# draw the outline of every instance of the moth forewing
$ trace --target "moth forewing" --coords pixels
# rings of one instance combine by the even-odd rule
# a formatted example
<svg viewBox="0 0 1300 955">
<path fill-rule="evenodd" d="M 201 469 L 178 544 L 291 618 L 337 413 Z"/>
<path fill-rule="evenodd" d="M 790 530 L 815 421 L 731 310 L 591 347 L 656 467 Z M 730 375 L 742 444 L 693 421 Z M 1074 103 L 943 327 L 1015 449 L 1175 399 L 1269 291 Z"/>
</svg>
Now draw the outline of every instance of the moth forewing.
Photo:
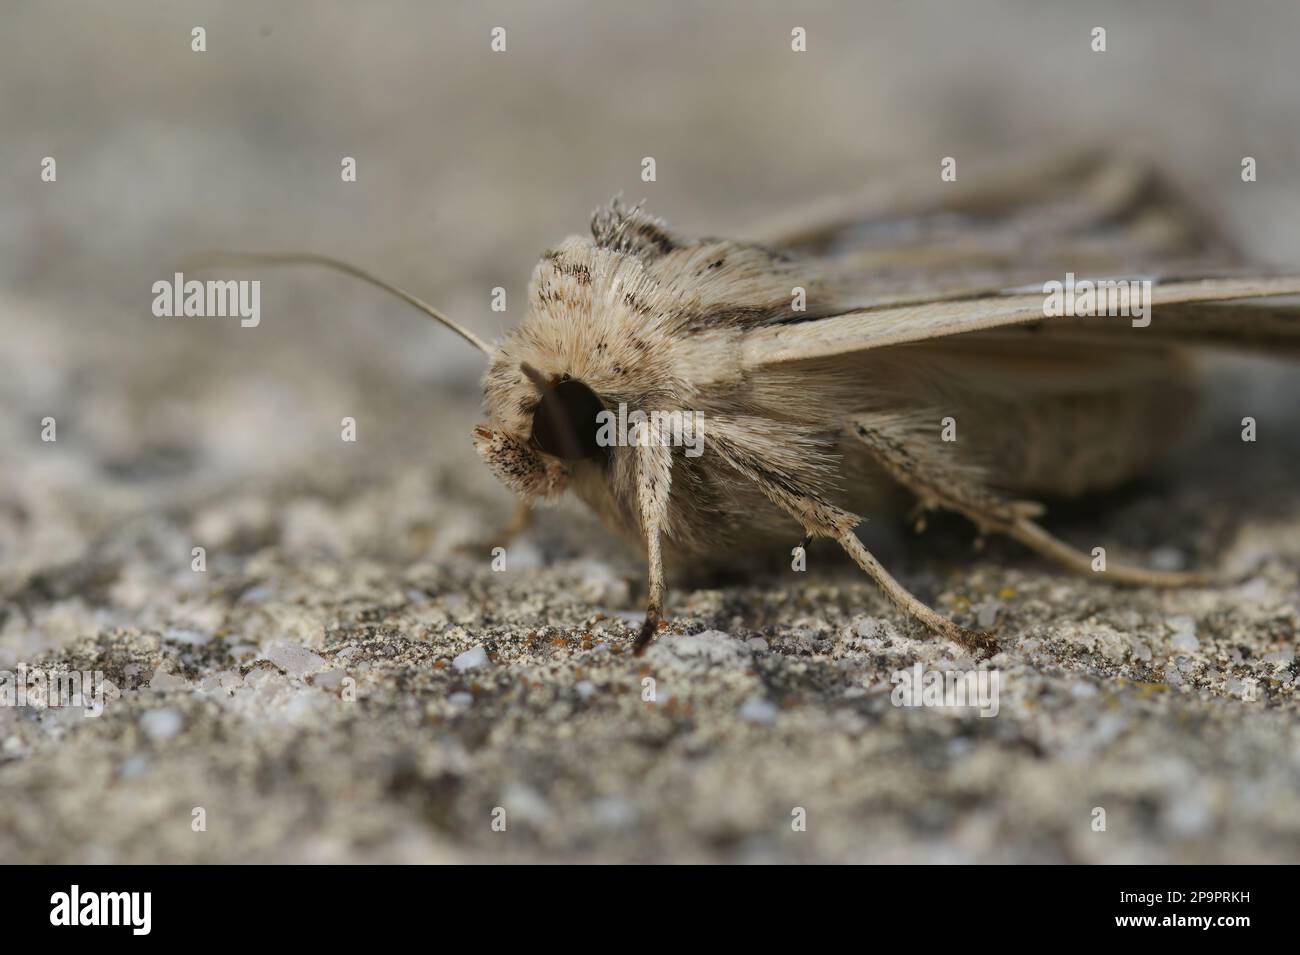
<svg viewBox="0 0 1300 955">
<path fill-rule="evenodd" d="M 741 371 L 751 371 L 771 365 L 846 355 L 861 351 L 1040 322 L 1074 322 L 1082 332 L 1097 333 L 1105 327 L 1108 332 L 1130 328 L 1124 320 L 1108 316 L 1046 318 L 1043 293 L 997 295 L 847 311 L 841 314 L 806 322 L 757 328 L 739 339 Z M 1178 326 L 1162 328 L 1161 335 L 1177 337 L 1182 329 L 1189 335 L 1208 332 L 1213 313 L 1202 313 L 1191 306 L 1228 301 L 1300 294 L 1300 276 L 1199 279 L 1152 283 L 1150 309 L 1177 306 Z M 1252 325 L 1249 310 L 1239 313 L 1234 335 L 1218 323 L 1213 331 L 1226 344 L 1235 338 L 1261 346 L 1270 343 L 1264 332 L 1293 345 L 1300 337 L 1300 322 L 1292 311 L 1276 310 L 1261 314 L 1261 323 Z"/>
</svg>

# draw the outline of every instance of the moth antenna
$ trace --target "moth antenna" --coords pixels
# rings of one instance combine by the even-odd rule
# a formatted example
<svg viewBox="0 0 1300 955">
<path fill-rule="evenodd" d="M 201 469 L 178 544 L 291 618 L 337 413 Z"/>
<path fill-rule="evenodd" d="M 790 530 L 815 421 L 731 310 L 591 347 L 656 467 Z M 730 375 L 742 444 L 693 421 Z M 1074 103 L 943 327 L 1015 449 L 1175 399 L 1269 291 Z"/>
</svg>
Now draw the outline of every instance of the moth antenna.
<svg viewBox="0 0 1300 955">
<path fill-rule="evenodd" d="M 327 256 L 310 253 L 260 253 L 214 252 L 198 255 L 189 261 L 190 268 L 196 270 L 225 266 L 235 268 L 257 265 L 277 266 L 286 265 L 316 265 L 354 277 L 396 296 L 450 329 L 491 358 L 494 350 L 471 331 L 453 320 L 428 303 L 403 289 L 353 265 Z"/>
</svg>

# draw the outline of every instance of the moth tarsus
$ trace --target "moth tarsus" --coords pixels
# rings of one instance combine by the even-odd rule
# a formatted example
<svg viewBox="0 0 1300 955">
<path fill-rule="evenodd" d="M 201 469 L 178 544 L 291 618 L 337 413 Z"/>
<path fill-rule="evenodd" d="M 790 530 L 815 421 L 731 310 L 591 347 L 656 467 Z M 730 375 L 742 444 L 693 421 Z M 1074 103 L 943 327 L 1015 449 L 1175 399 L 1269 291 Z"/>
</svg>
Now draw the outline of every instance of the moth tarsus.
<svg viewBox="0 0 1300 955">
<path fill-rule="evenodd" d="M 986 659 L 995 655 L 1000 649 L 997 639 L 992 633 L 966 628 L 958 628 L 960 632 L 954 640 L 958 645 L 974 653 L 977 658 Z"/>
<path fill-rule="evenodd" d="M 665 563 L 731 558 L 758 547 L 786 547 L 792 530 L 835 540 L 908 618 L 980 655 L 997 651 L 992 635 L 967 629 L 924 604 L 892 577 L 852 532 L 863 516 L 889 512 L 895 487 L 914 495 L 919 508 L 960 512 L 985 533 L 1002 533 L 1075 572 L 1093 573 L 1089 555 L 1043 529 L 1037 497 L 1069 497 L 1112 488 L 1142 473 L 1172 441 L 1195 383 L 1183 354 L 1190 348 L 1240 346 L 1300 355 L 1300 306 L 1228 304 L 1258 297 L 1300 294 L 1300 277 L 1243 277 L 1234 251 L 1147 169 L 1095 156 L 1047 166 L 1036 174 L 1008 173 L 981 194 L 968 175 L 937 194 L 841 204 L 824 217 L 755 243 L 684 237 L 641 209 L 615 201 L 593 214 L 590 237 L 571 237 L 543 255 L 531 277 L 528 315 L 501 342 L 490 346 L 419 299 L 351 266 L 316 255 L 237 256 L 234 265 L 312 263 L 338 269 L 398 294 L 478 347 L 490 360 L 482 381 L 488 421 L 473 429 L 475 448 L 496 477 L 530 507 L 572 491 L 612 530 L 648 555 L 649 607 L 632 649 L 639 656 L 655 638 L 663 620 Z M 1175 275 L 1150 285 L 1143 321 L 1054 315 L 1032 287 L 1080 275 Z M 704 423 L 703 453 L 693 457 L 660 425 L 650 424 L 635 441 L 611 443 L 601 435 L 599 417 L 616 409 L 654 416 L 689 410 Z M 1204 574 L 1159 572 L 1112 563 L 1103 580 L 1140 586 L 1189 586 L 1205 582 Z M 958 426 L 961 440 L 935 437 L 940 420 Z M 1115 301 L 1142 306 L 1128 286 Z"/>
<path fill-rule="evenodd" d="M 660 611 L 652 609 L 647 611 L 646 615 L 633 646 L 633 655 L 638 657 L 643 655 L 655 638 L 662 620 Z"/>
</svg>

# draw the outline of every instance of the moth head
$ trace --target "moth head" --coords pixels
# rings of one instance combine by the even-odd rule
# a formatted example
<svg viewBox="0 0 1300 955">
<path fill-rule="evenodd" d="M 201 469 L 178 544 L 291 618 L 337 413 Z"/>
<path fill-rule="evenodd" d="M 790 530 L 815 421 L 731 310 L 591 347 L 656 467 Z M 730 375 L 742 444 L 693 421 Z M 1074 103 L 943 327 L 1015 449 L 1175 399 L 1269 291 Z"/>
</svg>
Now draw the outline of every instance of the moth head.
<svg viewBox="0 0 1300 955">
<path fill-rule="evenodd" d="M 601 413 L 606 410 L 601 400 L 589 386 L 564 374 L 549 378 L 525 363 L 520 369 L 538 391 L 539 399 L 533 410 L 529 436 L 530 445 L 545 454 L 566 462 L 599 461 L 605 456 L 606 450 L 598 439 Z"/>
<path fill-rule="evenodd" d="M 491 422 L 475 428 L 475 448 L 494 475 L 509 488 L 525 498 L 549 497 L 563 490 L 573 469 L 586 463 L 601 464 L 607 459 L 608 450 L 598 439 L 604 403 L 590 386 L 564 372 L 543 373 L 528 363 L 505 358 L 488 369 L 486 395 Z"/>
<path fill-rule="evenodd" d="M 504 484 L 528 498 L 556 492 L 575 474 L 584 479 L 600 470 L 608 476 L 626 454 L 611 433 L 609 415 L 639 408 L 682 390 L 675 372 L 681 342 L 675 328 L 681 290 L 668 288 L 650 272 L 650 265 L 679 248 L 678 240 L 656 219 L 615 202 L 594 215 L 591 238 L 572 236 L 544 253 L 529 283 L 527 314 L 496 346 L 482 382 L 488 422 L 476 432 L 476 445 L 485 463 Z"/>
</svg>

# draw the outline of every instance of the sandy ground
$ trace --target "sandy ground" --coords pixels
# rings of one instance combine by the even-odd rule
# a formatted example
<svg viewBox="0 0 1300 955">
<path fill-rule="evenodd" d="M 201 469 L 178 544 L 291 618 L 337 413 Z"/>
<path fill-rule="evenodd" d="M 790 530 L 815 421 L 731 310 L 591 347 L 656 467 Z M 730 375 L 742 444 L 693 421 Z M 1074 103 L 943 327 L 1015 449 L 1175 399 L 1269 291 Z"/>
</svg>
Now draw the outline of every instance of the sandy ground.
<svg viewBox="0 0 1300 955">
<path fill-rule="evenodd" d="M 1142 484 L 1053 512 L 1048 524 L 1069 540 L 1141 561 L 1219 569 L 1231 584 L 1179 592 L 1123 591 L 1068 577 L 954 519 L 917 536 L 874 514 L 868 541 L 910 587 L 961 622 L 997 631 L 998 713 L 891 705 L 892 675 L 915 666 L 965 671 L 977 664 L 948 643 L 922 639 L 850 565 L 815 547 L 805 574 L 732 568 L 728 583 L 680 580 L 670 596 L 671 630 L 642 660 L 628 654 L 643 598 L 643 566 L 576 508 L 546 514 L 494 572 L 488 550 L 512 503 L 475 460 L 468 437 L 478 415 L 473 354 L 396 303 L 332 277 L 291 272 L 264 287 L 262 324 L 154 318 L 149 287 L 195 249 L 308 247 L 361 262 L 422 293 L 488 336 L 516 318 L 487 309 L 497 284 L 517 309 L 533 259 L 620 189 L 689 230 L 726 235 L 806 200 L 952 155 L 987 158 L 1045 144 L 1122 142 L 1159 161 L 1263 261 L 1300 262 L 1294 6 L 1260 4 L 1251 18 L 1205 4 L 1098 5 L 939 4 L 816 6 L 797 16 L 777 5 L 658 6 L 368 5 L 278 3 L 256 17 L 194 3 L 110 14 L 90 4 L 15 4 L 0 45 L 0 556 L 0 669 L 100 670 L 109 684 L 102 717 L 73 708 L 0 707 L 0 861 L 481 861 L 486 860 L 1279 862 L 1300 860 L 1300 764 L 1295 649 L 1300 617 L 1300 427 L 1294 370 L 1237 361 L 1216 366 L 1200 439 Z M 1093 21 L 1109 24 L 1107 60 L 1086 50 Z M 488 28 L 508 25 L 509 54 L 488 53 Z M 804 22 L 810 52 L 792 60 L 789 28 Z M 1240 156 L 1259 156 L 1261 182 L 1240 183 Z M 339 182 L 341 155 L 358 156 L 359 182 Z M 208 53 L 189 51 L 190 27 L 208 24 Z M 639 182 L 641 156 L 658 157 L 659 182 Z M 1258 417 L 1260 441 L 1243 446 L 1238 421 Z M 339 441 L 342 417 L 357 419 L 358 441 Z M 58 159 L 56 183 L 38 178 L 45 155 Z M 57 420 L 57 442 L 40 440 L 44 417 Z"/>
</svg>

